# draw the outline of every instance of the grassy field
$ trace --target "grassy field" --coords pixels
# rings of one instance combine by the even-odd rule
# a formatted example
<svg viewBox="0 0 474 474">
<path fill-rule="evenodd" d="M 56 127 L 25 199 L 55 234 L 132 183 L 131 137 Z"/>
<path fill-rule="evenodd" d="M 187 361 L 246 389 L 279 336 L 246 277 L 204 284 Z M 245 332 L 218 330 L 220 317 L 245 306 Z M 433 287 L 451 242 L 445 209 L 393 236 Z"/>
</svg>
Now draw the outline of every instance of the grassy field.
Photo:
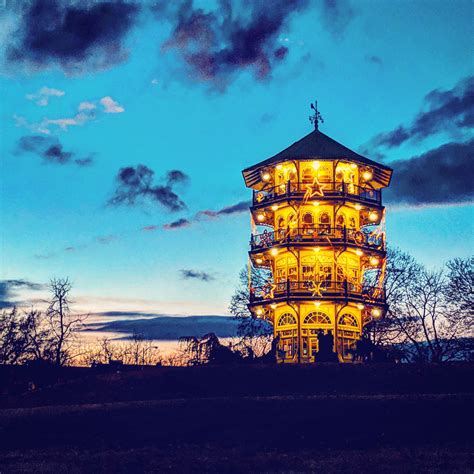
<svg viewBox="0 0 474 474">
<path fill-rule="evenodd" d="M 153 368 L 126 370 L 119 373 L 78 369 L 33 373 L 25 368 L 0 367 L 0 437 L 0 472 L 352 472 L 473 472 L 473 365 L 446 366 L 349 366 L 329 365 L 298 367 L 253 366 L 239 367 Z"/>
</svg>

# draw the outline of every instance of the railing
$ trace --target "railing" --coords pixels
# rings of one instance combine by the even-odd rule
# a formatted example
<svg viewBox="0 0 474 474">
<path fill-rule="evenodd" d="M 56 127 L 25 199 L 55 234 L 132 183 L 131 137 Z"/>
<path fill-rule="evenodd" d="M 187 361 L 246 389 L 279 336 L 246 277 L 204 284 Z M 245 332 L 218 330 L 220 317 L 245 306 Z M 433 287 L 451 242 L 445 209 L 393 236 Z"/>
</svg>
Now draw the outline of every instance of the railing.
<svg viewBox="0 0 474 474">
<path fill-rule="evenodd" d="M 264 231 L 262 234 L 252 235 L 250 242 L 251 250 L 263 250 L 277 244 L 290 243 L 294 244 L 300 243 L 322 244 L 332 243 L 353 244 L 361 247 L 380 250 L 384 250 L 384 240 L 381 234 L 365 233 L 354 229 L 343 227 L 336 227 L 320 226 L 318 227 L 288 228 L 271 231 Z"/>
<path fill-rule="evenodd" d="M 260 302 L 266 300 L 295 297 L 305 298 L 312 297 L 342 297 L 385 304 L 385 291 L 375 287 L 364 286 L 358 283 L 353 283 L 346 280 L 340 280 L 336 281 L 330 280 L 325 280 L 317 282 L 310 280 L 300 281 L 286 280 L 284 281 L 252 288 L 250 294 L 250 303 Z"/>
<path fill-rule="evenodd" d="M 321 194 L 317 194 L 317 198 L 334 197 L 343 197 L 356 198 L 362 201 L 366 201 L 372 203 L 381 204 L 381 194 L 380 190 L 375 190 L 370 188 L 348 183 L 338 182 L 324 182 L 320 184 Z M 296 183 L 290 182 L 262 190 L 254 190 L 253 195 L 253 205 L 258 205 L 282 198 L 297 197 L 303 197 L 308 190 L 308 187 L 312 188 L 312 184 L 303 182 Z M 313 195 L 312 199 L 316 198 Z"/>
</svg>

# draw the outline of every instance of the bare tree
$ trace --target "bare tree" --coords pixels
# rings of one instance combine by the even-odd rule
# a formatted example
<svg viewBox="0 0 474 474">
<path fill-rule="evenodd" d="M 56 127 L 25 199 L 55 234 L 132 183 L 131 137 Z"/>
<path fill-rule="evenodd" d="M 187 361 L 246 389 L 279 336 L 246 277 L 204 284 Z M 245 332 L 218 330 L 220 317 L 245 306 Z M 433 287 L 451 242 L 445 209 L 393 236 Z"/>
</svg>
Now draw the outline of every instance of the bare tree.
<svg viewBox="0 0 474 474">
<path fill-rule="evenodd" d="M 260 319 L 255 318 L 249 310 L 248 305 L 250 301 L 250 291 L 256 287 L 272 284 L 272 278 L 270 270 L 250 268 L 250 289 L 249 286 L 249 274 L 247 268 L 242 269 L 239 274 L 239 283 L 231 299 L 229 310 L 235 319 L 239 321 L 238 334 L 240 340 L 235 346 L 243 355 L 249 357 L 260 356 L 268 352 L 271 348 L 273 337 L 273 329 L 270 324 Z"/>
<path fill-rule="evenodd" d="M 48 308 L 46 312 L 49 322 L 49 327 L 52 336 L 51 343 L 51 349 L 54 354 L 53 362 L 59 366 L 66 364 L 71 357 L 70 351 L 78 329 L 83 322 L 85 317 L 81 315 L 72 315 L 70 308 L 70 292 L 72 288 L 72 284 L 68 278 L 55 278 L 50 281 L 50 287 L 51 297 Z"/>
</svg>

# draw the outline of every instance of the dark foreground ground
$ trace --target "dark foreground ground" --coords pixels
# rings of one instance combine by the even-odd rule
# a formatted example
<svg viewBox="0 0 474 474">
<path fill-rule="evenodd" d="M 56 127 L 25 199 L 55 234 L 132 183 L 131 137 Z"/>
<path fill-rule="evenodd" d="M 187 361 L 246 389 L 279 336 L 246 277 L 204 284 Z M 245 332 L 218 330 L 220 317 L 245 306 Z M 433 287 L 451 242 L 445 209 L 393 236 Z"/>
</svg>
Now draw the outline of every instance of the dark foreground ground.
<svg viewBox="0 0 474 474">
<path fill-rule="evenodd" d="M 35 372 L 26 368 L 0 367 L 0 472 L 210 472 L 447 472 L 473 473 L 474 469 L 473 435 L 474 431 L 474 365 L 416 366 L 389 365 L 369 366 L 329 365 L 294 367 L 252 367 L 150 368 L 107 372 L 89 369 L 71 369 Z"/>
</svg>

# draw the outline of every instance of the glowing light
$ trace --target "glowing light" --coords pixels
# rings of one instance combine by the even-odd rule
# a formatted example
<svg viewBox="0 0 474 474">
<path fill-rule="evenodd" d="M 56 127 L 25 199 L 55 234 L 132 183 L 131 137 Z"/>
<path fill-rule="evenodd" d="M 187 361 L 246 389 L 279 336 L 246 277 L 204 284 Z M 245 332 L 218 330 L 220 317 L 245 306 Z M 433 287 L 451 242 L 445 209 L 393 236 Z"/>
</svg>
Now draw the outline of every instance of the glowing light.
<svg viewBox="0 0 474 474">
<path fill-rule="evenodd" d="M 357 306 L 357 307 L 359 310 L 363 310 L 364 309 L 364 305 L 359 303 Z"/>
<path fill-rule="evenodd" d="M 369 219 L 371 222 L 375 222 L 378 218 L 378 213 L 374 212 L 371 212 L 369 215 Z"/>
<path fill-rule="evenodd" d="M 272 256 L 274 256 L 278 255 L 278 249 L 274 248 L 272 248 L 270 252 Z"/>
<path fill-rule="evenodd" d="M 261 264 L 263 263 L 263 259 L 261 258 L 257 258 L 256 261 L 257 264 Z"/>
<path fill-rule="evenodd" d="M 356 204 L 355 207 L 356 210 L 361 210 L 362 208 L 362 206 L 360 204 Z"/>
<path fill-rule="evenodd" d="M 359 249 L 357 249 L 355 253 L 357 254 L 355 255 L 361 256 L 365 254 Z"/>
<path fill-rule="evenodd" d="M 379 263 L 379 259 L 375 257 L 372 257 L 370 260 L 370 264 L 374 266 L 378 264 Z"/>
<path fill-rule="evenodd" d="M 320 307 L 320 303 L 321 304 L 319 301 L 315 301 L 314 304 L 315 307 Z"/>
<path fill-rule="evenodd" d="M 368 180 L 372 179 L 373 175 L 371 171 L 366 170 L 366 171 L 363 172 L 362 176 L 365 181 L 370 181 Z"/>
<path fill-rule="evenodd" d="M 265 181 L 269 181 L 271 177 L 272 176 L 268 173 L 264 173 L 262 176 L 262 179 Z"/>
<path fill-rule="evenodd" d="M 265 220 L 265 215 L 263 214 L 258 214 L 257 216 L 257 220 L 261 222 Z"/>
<path fill-rule="evenodd" d="M 282 164 L 278 164 L 276 167 L 277 170 L 281 170 L 283 167 L 283 165 Z"/>
<path fill-rule="evenodd" d="M 259 315 L 261 315 L 263 312 L 263 310 L 259 308 L 259 309 L 256 310 L 256 314 Z"/>
<path fill-rule="evenodd" d="M 357 164 L 353 163 L 351 163 L 350 166 L 352 169 L 357 169 Z"/>
<path fill-rule="evenodd" d="M 314 252 L 319 252 L 321 250 L 320 247 L 315 247 L 313 248 Z"/>
<path fill-rule="evenodd" d="M 320 204 L 320 202 L 318 201 L 313 201 L 313 205 L 315 206 L 319 206 Z"/>
<path fill-rule="evenodd" d="M 379 309 L 375 308 L 371 311 L 371 313 L 372 315 L 377 317 L 381 315 L 381 311 Z"/>
<path fill-rule="evenodd" d="M 320 165 L 319 161 L 314 161 L 312 164 L 312 165 L 315 170 L 319 169 Z"/>
<path fill-rule="evenodd" d="M 278 209 L 278 205 L 275 204 L 271 206 L 271 208 L 274 212 L 275 211 Z"/>
<path fill-rule="evenodd" d="M 275 304 L 271 304 L 271 308 L 274 309 L 278 308 L 277 307 L 277 305 Z"/>
</svg>

